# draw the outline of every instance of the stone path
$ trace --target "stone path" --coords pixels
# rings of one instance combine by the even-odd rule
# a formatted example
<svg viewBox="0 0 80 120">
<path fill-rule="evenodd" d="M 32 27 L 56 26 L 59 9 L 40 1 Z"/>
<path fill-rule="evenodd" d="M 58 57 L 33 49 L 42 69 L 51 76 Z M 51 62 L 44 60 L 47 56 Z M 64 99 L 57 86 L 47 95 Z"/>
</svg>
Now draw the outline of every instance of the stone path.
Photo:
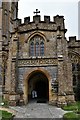
<svg viewBox="0 0 80 120">
<path fill-rule="evenodd" d="M 62 118 L 62 117 L 67 111 L 62 110 L 62 109 L 55 106 L 50 105 L 42 103 L 30 103 L 26 106 L 24 106 L 18 107 L 20 106 L 14 107 L 9 107 L 12 109 L 16 111 L 16 115 L 15 118 Z"/>
</svg>

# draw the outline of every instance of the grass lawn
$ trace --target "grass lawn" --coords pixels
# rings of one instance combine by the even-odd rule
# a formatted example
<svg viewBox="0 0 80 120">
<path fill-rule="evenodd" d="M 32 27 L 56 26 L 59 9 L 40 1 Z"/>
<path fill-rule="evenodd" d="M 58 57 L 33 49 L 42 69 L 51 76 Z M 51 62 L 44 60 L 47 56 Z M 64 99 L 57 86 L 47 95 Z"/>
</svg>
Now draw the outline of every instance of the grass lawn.
<svg viewBox="0 0 80 120">
<path fill-rule="evenodd" d="M 80 120 L 80 115 L 79 115 L 74 112 L 71 112 L 64 114 L 63 119 L 64 117 L 64 120 L 67 120 L 65 119 L 69 120 Z"/>
<path fill-rule="evenodd" d="M 70 105 L 68 105 L 63 107 L 64 110 L 71 111 L 75 110 L 80 109 L 79 106 L 80 108 L 80 101 L 74 103 Z"/>
<path fill-rule="evenodd" d="M 66 120 L 72 120 L 72 119 L 76 120 L 80 120 L 80 101 L 79 101 L 75 103 L 70 105 L 64 106 L 63 109 L 67 111 L 71 111 L 73 112 L 69 112 L 65 114 L 64 114 L 63 118 L 66 118 L 64 120 L 68 119 Z M 79 114 L 78 115 L 78 113 L 79 113 Z"/>
<path fill-rule="evenodd" d="M 12 116 L 13 117 L 12 113 L 8 112 L 4 110 L 0 110 L 0 120 L 12 120 Z M 10 107 L 9 106 L 9 102 L 5 100 L 1 97 L 0 98 L 0 106 L 6 108 Z M 3 103 L 3 104 L 2 105 L 2 103 Z"/>
<path fill-rule="evenodd" d="M 0 110 L 0 116 L 1 120 L 11 120 L 12 118 L 12 113 L 10 113 L 6 111 Z"/>
</svg>

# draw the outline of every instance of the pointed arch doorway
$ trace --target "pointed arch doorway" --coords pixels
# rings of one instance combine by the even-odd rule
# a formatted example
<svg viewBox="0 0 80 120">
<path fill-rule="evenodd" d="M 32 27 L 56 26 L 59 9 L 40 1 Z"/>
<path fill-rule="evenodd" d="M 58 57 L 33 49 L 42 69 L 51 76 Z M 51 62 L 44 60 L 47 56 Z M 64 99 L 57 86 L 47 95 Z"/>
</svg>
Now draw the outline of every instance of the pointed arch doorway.
<svg viewBox="0 0 80 120">
<path fill-rule="evenodd" d="M 33 101 L 33 100 L 37 102 L 47 102 L 49 99 L 49 83 L 48 79 L 45 74 L 40 71 L 35 71 L 33 72 L 32 72 L 28 80 L 28 101 Z M 37 96 L 36 98 L 35 95 L 33 99 L 33 94 L 32 95 L 33 90 L 35 90 L 37 95 Z"/>
</svg>

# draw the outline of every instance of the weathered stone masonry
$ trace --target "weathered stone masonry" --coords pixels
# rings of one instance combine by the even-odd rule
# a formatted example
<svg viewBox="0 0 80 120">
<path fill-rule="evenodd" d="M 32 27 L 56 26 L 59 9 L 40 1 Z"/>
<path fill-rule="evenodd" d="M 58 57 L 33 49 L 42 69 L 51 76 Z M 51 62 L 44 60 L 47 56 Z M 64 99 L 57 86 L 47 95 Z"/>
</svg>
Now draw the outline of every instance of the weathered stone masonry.
<svg viewBox="0 0 80 120">
<path fill-rule="evenodd" d="M 67 99 L 70 99 L 70 101 L 74 101 L 74 98 L 72 85 L 72 81 L 71 76 L 72 78 L 72 73 L 70 72 L 68 72 L 68 68 L 71 66 L 69 62 L 67 44 L 67 42 L 65 38 L 65 34 L 66 30 L 64 24 L 64 20 L 63 16 L 58 16 L 58 15 L 54 17 L 54 22 L 48 21 L 50 20 L 49 17 L 45 16 L 43 21 L 40 20 L 40 16 L 33 16 L 33 22 L 28 21 L 29 19 L 30 18 L 26 18 L 24 19 L 25 23 L 18 26 L 17 33 L 14 31 L 12 34 L 12 54 L 11 73 L 11 85 L 9 86 L 12 86 L 10 92 L 12 91 L 11 97 L 12 96 L 16 97 L 15 98 L 15 102 L 18 98 L 20 101 L 20 97 L 19 95 L 22 95 L 23 97 L 23 98 L 21 97 L 23 99 L 24 103 L 26 103 L 28 102 L 28 98 L 27 93 L 28 95 L 28 91 L 27 86 L 28 88 L 27 78 L 23 76 L 28 76 L 27 73 L 31 70 L 33 71 L 31 72 L 38 70 L 42 72 L 43 70 L 47 71 L 50 76 L 51 79 L 49 79 L 49 102 L 54 103 L 62 103 L 67 102 L 65 99 L 65 95 L 66 93 Z M 43 38 L 45 41 L 45 52 L 44 56 L 29 56 L 29 45 L 30 39 L 37 35 L 43 37 Z M 51 84 L 57 84 L 56 88 L 54 89 L 54 85 Z M 58 89 L 57 93 L 55 90 L 55 89 Z M 17 99 L 16 98 L 17 94 L 18 96 Z M 16 86 L 16 82 L 17 84 L 17 89 Z M 24 83 L 26 82 L 27 84 Z M 47 18 L 47 22 L 46 20 Z M 17 61 L 17 65 L 16 63 Z M 15 73 L 17 72 L 17 74 Z M 16 70 L 17 68 L 17 71 Z M 44 73 L 45 75 L 45 72 Z M 27 90 L 24 90 L 25 89 Z M 13 100 L 12 101 L 13 103 Z"/>
<path fill-rule="evenodd" d="M 8 44 L 5 46 L 3 43 L 3 49 L 1 49 L 1 51 L 4 59 L 4 54 L 6 58 L 4 62 L 6 61 L 5 66 L 5 74 L 3 78 L 4 84 L 3 83 L 4 89 L 3 95 L 5 99 L 9 100 L 10 104 L 13 105 L 22 104 L 26 104 L 28 103 L 31 96 L 31 92 L 30 91 L 34 89 L 35 87 L 38 93 L 39 92 L 37 87 L 36 86 L 36 84 L 39 88 L 38 82 L 41 84 L 40 82 L 43 82 L 47 88 L 46 93 L 47 91 L 46 96 L 44 95 L 47 99 L 49 103 L 54 104 L 65 104 L 69 102 L 73 102 L 75 101 L 74 92 L 76 88 L 76 83 L 74 86 L 74 80 L 77 81 L 79 80 L 80 72 L 78 68 L 77 71 L 73 71 L 73 64 L 78 66 L 79 67 L 80 65 L 80 52 L 79 54 L 80 48 L 80 41 L 75 39 L 77 38 L 75 37 L 70 37 L 68 42 L 65 36 L 67 30 L 65 27 L 64 16 L 61 16 L 57 15 L 53 17 L 54 21 L 50 21 L 50 16 L 44 16 L 44 21 L 41 21 L 41 17 L 42 16 L 38 15 L 33 16 L 33 20 L 34 21 L 30 22 L 30 17 L 28 17 L 24 18 L 24 23 L 21 23 L 21 20 L 17 18 L 17 13 L 13 15 L 9 14 L 9 19 L 11 23 L 9 25 L 13 27 L 10 31 L 9 35 Z M 11 3 L 11 5 L 13 9 L 9 9 L 17 12 L 18 5 L 16 2 L 15 4 Z M 40 47 L 42 40 L 44 46 Z M 30 46 L 32 40 L 32 45 L 34 44 L 33 48 Z M 2 39 L 6 38 L 4 35 Z M 74 76 L 76 76 L 76 79 L 74 79 Z M 12 21 L 11 17 L 11 15 L 13 19 Z M 7 50 L 5 49 L 8 48 Z M 47 83 L 48 80 L 48 85 Z M 45 91 L 44 89 L 43 92 Z M 40 93 L 39 96 L 40 98 Z"/>
</svg>

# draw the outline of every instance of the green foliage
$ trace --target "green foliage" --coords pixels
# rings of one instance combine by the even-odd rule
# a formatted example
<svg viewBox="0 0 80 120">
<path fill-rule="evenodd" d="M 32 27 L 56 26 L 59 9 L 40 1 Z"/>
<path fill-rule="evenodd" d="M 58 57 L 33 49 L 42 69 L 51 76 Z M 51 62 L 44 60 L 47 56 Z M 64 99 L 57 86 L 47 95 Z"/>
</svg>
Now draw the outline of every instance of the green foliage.
<svg viewBox="0 0 80 120">
<path fill-rule="evenodd" d="M 11 120 L 12 118 L 12 113 L 8 113 L 10 112 L 0 110 L 0 116 L 1 120 Z"/>
<path fill-rule="evenodd" d="M 3 106 L 5 107 L 9 107 L 9 102 L 7 100 L 3 100 L 4 105 Z"/>
<path fill-rule="evenodd" d="M 12 120 L 13 115 L 11 114 L 13 113 L 6 112 L 8 111 L 0 110 L 0 120 Z M 7 107 L 8 109 L 9 105 L 9 102 L 1 97 L 0 98 L 0 106 Z"/>
<path fill-rule="evenodd" d="M 78 103 L 76 101 L 76 103 L 69 105 L 63 107 L 64 110 L 71 111 L 79 109 L 78 108 Z"/>
<path fill-rule="evenodd" d="M 0 106 L 7 107 L 8 109 L 9 105 L 9 102 L 6 100 L 0 97 Z M 1 104 L 4 103 L 3 105 Z"/>
<path fill-rule="evenodd" d="M 77 104 L 78 108 L 78 112 L 80 112 L 80 101 L 78 101 Z"/>
<path fill-rule="evenodd" d="M 69 112 L 69 113 L 64 114 L 63 118 L 65 119 L 63 120 L 74 120 L 72 119 L 76 120 L 80 120 L 80 115 L 77 114 L 73 112 Z"/>
<path fill-rule="evenodd" d="M 64 114 L 63 118 L 65 119 L 63 120 L 73 120 L 74 117 L 74 120 L 80 120 L 80 101 L 77 101 L 76 103 L 69 105 L 63 107 L 63 109 L 68 111 L 72 111 L 73 112 L 69 112 L 65 114 Z"/>
</svg>

